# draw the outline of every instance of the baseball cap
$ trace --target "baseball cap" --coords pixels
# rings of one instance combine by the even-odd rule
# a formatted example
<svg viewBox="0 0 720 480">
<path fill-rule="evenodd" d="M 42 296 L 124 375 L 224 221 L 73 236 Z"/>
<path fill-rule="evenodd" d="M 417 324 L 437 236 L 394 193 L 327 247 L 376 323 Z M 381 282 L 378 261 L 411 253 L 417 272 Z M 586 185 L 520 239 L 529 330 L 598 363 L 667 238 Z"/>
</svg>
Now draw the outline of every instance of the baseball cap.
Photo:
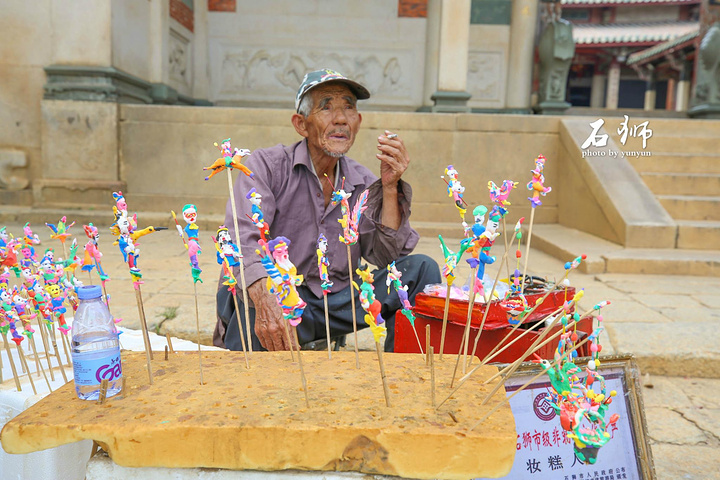
<svg viewBox="0 0 720 480">
<path fill-rule="evenodd" d="M 306 93 L 313 88 L 325 82 L 334 81 L 345 83 L 355 95 L 357 99 L 361 100 L 370 98 L 370 93 L 364 86 L 354 81 L 349 79 L 340 73 L 329 69 L 322 69 L 307 73 L 304 77 L 299 88 L 296 96 L 295 105 L 296 111 L 298 110 L 301 100 Z"/>
</svg>

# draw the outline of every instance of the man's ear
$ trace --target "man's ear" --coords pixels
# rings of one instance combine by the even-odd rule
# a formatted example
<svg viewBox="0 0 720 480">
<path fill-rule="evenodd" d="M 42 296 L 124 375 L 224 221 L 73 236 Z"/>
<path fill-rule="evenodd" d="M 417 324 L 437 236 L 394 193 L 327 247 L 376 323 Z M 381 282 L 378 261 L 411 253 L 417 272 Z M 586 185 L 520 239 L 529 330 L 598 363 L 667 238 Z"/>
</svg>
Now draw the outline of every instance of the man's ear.
<svg viewBox="0 0 720 480">
<path fill-rule="evenodd" d="M 291 120 L 294 127 L 297 133 L 303 137 L 307 138 L 308 134 L 306 122 L 306 118 L 301 114 L 297 113 L 292 115 Z"/>
</svg>

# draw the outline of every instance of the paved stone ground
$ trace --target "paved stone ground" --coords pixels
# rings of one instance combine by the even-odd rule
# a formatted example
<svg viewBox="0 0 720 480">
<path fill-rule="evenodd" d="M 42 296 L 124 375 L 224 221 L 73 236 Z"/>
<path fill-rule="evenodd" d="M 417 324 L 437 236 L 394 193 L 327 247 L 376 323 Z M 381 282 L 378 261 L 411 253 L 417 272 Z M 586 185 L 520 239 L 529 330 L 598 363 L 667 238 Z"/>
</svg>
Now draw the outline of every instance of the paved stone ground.
<svg viewBox="0 0 720 480">
<path fill-rule="evenodd" d="M 650 440 L 658 479 L 720 479 L 720 372 L 714 368 L 720 354 L 714 329 L 720 319 L 720 278 L 617 274 L 590 275 L 572 271 L 570 282 L 587 293 L 579 305 L 583 311 L 602 300 L 610 300 L 613 304 L 604 310 L 606 333 L 601 338 L 605 353 L 634 354 L 647 384 L 642 389 Z M 142 293 L 148 325 L 151 330 L 197 341 L 194 294 L 185 250 L 173 227 L 170 231 L 158 232 L 142 238 L 139 264 L 144 274 Z M 113 279 L 108 284 L 113 315 L 123 318 L 122 326 L 139 329 L 138 313 L 134 293 L 127 270 L 117 247 L 111 245 L 114 239 L 106 229 L 101 229 L 101 248 L 104 253 L 103 266 Z M 203 243 L 205 252 L 201 257 L 205 282 L 197 285 L 201 343 L 210 345 L 215 321 L 215 294 L 219 269 L 212 244 Z M 565 273 L 562 262 L 538 251 L 531 250 L 529 273 L 560 280 Z M 423 238 L 416 251 L 441 260 L 441 252 L 436 238 Z M 35 229 L 43 241 L 40 251 L 50 246 L 61 253 L 60 244 L 49 239 L 49 229 L 37 224 Z M 368 330 L 359 333 L 359 347 L 365 350 L 375 349 Z M 499 261 L 486 270 L 493 278 L 504 251 L 499 240 L 493 250 Z M 8 225 L 8 230 L 17 236 L 22 232 L 21 225 Z M 87 241 L 79 228 L 73 227 L 80 243 Z M 458 278 L 469 275 L 469 267 L 462 265 Z M 87 283 L 89 275 L 81 274 L 80 278 Z M 353 349 L 352 335 L 346 348 Z M 448 239 L 448 244 L 459 243 Z"/>
</svg>

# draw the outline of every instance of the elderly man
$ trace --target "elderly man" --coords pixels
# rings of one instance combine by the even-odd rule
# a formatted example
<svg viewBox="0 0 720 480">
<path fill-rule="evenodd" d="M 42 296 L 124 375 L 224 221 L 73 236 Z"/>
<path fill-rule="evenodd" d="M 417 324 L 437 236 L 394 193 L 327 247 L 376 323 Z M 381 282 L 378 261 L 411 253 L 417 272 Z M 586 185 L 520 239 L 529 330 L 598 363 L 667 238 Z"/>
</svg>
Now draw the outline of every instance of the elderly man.
<svg viewBox="0 0 720 480">
<path fill-rule="evenodd" d="M 331 335 L 335 337 L 353 332 L 347 252 L 345 245 L 337 240 L 342 232 L 340 205 L 331 205 L 331 194 L 342 186 L 349 195 L 351 209 L 364 189 L 369 189 L 368 206 L 360 221 L 358 242 L 350 248 L 354 264 L 361 258 L 379 268 L 375 276 L 376 296 L 382 305 L 382 315 L 389 327 L 384 349 L 392 352 L 394 345 L 394 315 L 401 306 L 396 293 L 385 290 L 386 265 L 394 260 L 408 287 L 410 300 L 429 283 L 440 283 L 438 264 L 425 255 L 409 255 L 420 237 L 409 225 L 411 187 L 400 178 L 409 166 L 410 159 L 403 140 L 387 131 L 378 138 L 377 153 L 381 176 L 379 180 L 368 168 L 345 156 L 353 144 L 363 118 L 357 109 L 357 100 L 371 96 L 365 87 L 332 70 L 319 70 L 306 74 L 297 94 L 292 124 L 303 140 L 289 146 L 280 145 L 255 151 L 245 163 L 254 173 L 254 180 L 241 174 L 234 185 L 235 199 L 244 199 L 253 186 L 262 198 L 262 212 L 272 237 L 283 236 L 290 240 L 290 259 L 305 278 L 297 291 L 307 304 L 297 331 L 301 345 L 326 337 L 322 285 L 317 263 L 317 238 L 323 233 L 328 239 L 329 280 L 333 283 L 328 297 Z M 282 311 L 275 297 L 266 290 L 266 274 L 255 251 L 260 233 L 249 219 L 252 215 L 250 202 L 242 201 L 237 204 L 246 280 L 252 305 L 249 312 L 252 329 L 253 350 L 285 350 L 290 348 L 283 324 Z M 243 306 L 237 313 L 227 288 L 220 286 L 217 297 L 218 319 L 214 336 L 214 344 L 238 351 L 245 348 L 239 337 L 238 318 L 245 325 Z M 354 289 L 358 328 L 365 328 L 363 312 Z M 231 203 L 227 202 L 226 225 L 233 225 Z"/>
</svg>

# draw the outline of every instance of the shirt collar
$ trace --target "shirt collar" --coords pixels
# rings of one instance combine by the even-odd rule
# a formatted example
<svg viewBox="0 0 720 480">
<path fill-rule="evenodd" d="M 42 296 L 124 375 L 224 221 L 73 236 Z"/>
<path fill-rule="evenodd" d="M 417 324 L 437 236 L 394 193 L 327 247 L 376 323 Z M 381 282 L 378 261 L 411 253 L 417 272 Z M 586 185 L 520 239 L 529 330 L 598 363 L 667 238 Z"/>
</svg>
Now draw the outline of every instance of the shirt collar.
<svg viewBox="0 0 720 480">
<path fill-rule="evenodd" d="M 365 179 L 355 169 L 350 168 L 347 157 L 343 155 L 337 163 L 336 170 L 336 182 L 334 188 L 336 189 L 340 187 L 343 175 L 345 178 L 345 185 L 344 190 L 348 193 L 352 192 L 357 185 L 362 185 Z M 305 138 L 296 146 L 293 164 L 293 169 L 299 165 L 304 166 L 317 177 L 316 173 L 308 152 L 307 139 Z"/>
</svg>

